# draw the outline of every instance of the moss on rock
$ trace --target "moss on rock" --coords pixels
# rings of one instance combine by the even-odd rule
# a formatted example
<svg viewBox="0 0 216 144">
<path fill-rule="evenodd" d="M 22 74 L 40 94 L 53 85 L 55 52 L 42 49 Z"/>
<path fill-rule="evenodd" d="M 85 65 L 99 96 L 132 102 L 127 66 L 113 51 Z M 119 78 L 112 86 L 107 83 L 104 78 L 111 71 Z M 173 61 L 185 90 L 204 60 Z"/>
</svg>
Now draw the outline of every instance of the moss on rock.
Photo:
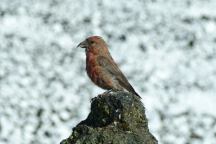
<svg viewBox="0 0 216 144">
<path fill-rule="evenodd" d="M 91 111 L 86 120 L 80 122 L 74 129 L 73 127 L 73 132 L 70 137 L 62 141 L 61 144 L 157 144 L 157 141 L 153 135 L 149 132 L 147 119 L 145 115 L 145 109 L 140 99 L 127 92 L 116 92 L 110 93 L 100 95 L 92 100 Z"/>
</svg>

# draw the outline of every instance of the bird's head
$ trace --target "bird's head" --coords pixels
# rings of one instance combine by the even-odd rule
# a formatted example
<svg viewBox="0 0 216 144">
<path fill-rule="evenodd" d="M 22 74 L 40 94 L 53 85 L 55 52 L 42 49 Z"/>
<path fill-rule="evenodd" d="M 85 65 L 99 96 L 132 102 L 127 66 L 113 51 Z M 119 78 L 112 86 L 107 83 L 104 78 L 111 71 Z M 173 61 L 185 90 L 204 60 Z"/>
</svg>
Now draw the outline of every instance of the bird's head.
<svg viewBox="0 0 216 144">
<path fill-rule="evenodd" d="M 101 49 L 107 48 L 107 44 L 106 43 L 103 39 L 102 37 L 98 36 L 91 36 L 87 38 L 76 47 L 79 47 L 84 48 L 88 50 L 91 49 L 98 49 L 98 51 L 103 50 Z"/>
</svg>

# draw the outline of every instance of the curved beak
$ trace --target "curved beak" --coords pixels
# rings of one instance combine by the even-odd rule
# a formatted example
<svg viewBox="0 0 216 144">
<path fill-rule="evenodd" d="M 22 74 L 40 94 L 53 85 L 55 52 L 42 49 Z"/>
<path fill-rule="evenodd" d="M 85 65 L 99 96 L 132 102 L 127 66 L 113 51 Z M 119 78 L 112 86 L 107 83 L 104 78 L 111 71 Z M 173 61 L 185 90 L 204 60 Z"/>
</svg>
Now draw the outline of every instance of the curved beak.
<svg viewBox="0 0 216 144">
<path fill-rule="evenodd" d="M 84 42 L 79 43 L 77 47 L 86 48 L 88 47 L 88 43 L 87 40 L 82 41 Z"/>
</svg>

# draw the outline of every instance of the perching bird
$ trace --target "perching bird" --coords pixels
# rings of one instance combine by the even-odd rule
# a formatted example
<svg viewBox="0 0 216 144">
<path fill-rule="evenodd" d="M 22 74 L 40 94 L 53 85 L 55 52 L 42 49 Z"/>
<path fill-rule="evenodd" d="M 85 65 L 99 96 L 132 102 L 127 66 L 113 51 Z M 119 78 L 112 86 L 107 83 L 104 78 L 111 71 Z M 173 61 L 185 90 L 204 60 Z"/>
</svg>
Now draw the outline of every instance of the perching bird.
<svg viewBox="0 0 216 144">
<path fill-rule="evenodd" d="M 127 79 L 121 71 L 111 56 L 109 52 L 108 47 L 106 43 L 101 37 L 97 36 L 93 36 L 89 37 L 78 45 L 77 47 L 85 48 L 86 58 L 86 70 L 88 75 L 93 82 L 94 83 L 98 86 L 102 88 L 107 90 L 120 91 L 127 90 L 127 91 L 132 93 L 139 97 L 140 97 L 128 81 Z"/>
</svg>

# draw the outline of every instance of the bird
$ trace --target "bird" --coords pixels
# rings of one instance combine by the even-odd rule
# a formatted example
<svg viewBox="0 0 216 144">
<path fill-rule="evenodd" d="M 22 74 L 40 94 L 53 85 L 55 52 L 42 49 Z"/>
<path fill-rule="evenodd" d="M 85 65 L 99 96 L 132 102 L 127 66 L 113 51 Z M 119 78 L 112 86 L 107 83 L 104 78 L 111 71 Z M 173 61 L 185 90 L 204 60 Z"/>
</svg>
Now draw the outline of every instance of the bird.
<svg viewBox="0 0 216 144">
<path fill-rule="evenodd" d="M 85 49 L 86 57 L 86 71 L 88 76 L 94 84 L 95 84 L 101 88 L 110 91 L 127 91 L 131 93 L 140 98 L 142 98 L 140 96 L 134 89 L 125 76 L 119 68 L 117 64 L 112 57 L 108 49 L 108 45 L 107 44 L 102 37 L 98 36 L 90 36 L 80 43 L 79 43 L 77 47 L 83 48 Z"/>
</svg>

